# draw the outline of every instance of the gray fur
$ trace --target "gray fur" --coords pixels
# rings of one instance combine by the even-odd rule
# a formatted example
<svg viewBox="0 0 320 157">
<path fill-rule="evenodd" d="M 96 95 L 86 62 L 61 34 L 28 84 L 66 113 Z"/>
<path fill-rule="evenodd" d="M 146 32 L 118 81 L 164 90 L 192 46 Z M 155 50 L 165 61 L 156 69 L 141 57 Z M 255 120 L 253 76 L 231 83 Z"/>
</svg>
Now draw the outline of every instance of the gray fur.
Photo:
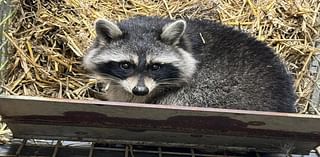
<svg viewBox="0 0 320 157">
<path fill-rule="evenodd" d="M 108 55 L 115 54 L 131 56 L 130 58 L 145 58 L 147 64 L 153 60 L 163 60 L 163 62 L 170 62 L 179 69 L 182 77 L 178 80 L 174 80 L 170 82 L 158 83 L 148 95 L 142 97 L 132 95 L 130 99 L 127 96 L 133 93 L 120 85 L 121 80 L 108 76 L 104 77 L 112 81 L 110 93 L 118 89 L 116 98 L 106 97 L 106 99 L 119 101 L 140 102 L 162 104 L 167 104 L 235 109 L 287 112 L 295 112 L 295 97 L 292 80 L 278 57 L 267 46 L 244 33 L 208 20 L 180 20 L 174 21 L 169 19 L 156 17 L 135 17 L 121 22 L 117 24 L 120 31 L 125 33 L 116 40 L 104 39 L 106 44 L 102 44 L 97 40 L 90 49 L 84 60 L 84 66 L 91 72 L 96 73 L 96 64 L 98 58 L 106 58 L 102 60 L 109 60 Z M 139 73 L 134 76 L 141 76 Z M 117 32 L 118 30 L 112 29 Z"/>
</svg>

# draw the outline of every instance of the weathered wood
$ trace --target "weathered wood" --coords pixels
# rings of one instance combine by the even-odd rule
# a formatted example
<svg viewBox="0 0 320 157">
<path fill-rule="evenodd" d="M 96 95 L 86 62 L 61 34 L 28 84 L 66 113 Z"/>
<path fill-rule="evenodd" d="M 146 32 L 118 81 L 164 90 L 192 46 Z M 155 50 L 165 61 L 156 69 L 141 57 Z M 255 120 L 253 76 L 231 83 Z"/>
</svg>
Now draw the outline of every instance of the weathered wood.
<svg viewBox="0 0 320 157">
<path fill-rule="evenodd" d="M 118 141 L 126 143 L 135 143 L 153 145 L 165 145 L 199 147 L 209 147 L 214 151 L 230 149 L 242 151 L 248 151 L 252 149 L 263 152 L 282 152 L 284 147 L 291 145 L 294 153 L 307 153 L 316 146 L 320 144 L 320 124 L 320 116 L 281 113 L 219 109 L 211 108 L 182 107 L 178 106 L 140 104 L 98 101 L 87 101 L 28 97 L 0 96 L 0 113 L 13 131 L 15 137 L 24 138 L 62 139 L 67 140 L 102 141 Z"/>
</svg>

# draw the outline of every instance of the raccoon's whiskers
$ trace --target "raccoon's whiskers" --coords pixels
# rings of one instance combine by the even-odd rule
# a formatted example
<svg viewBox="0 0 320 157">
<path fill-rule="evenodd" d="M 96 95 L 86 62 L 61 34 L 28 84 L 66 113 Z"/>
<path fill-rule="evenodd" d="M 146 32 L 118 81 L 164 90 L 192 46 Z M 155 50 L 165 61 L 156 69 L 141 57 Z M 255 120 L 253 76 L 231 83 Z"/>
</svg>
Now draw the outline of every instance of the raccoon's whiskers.
<svg viewBox="0 0 320 157">
<path fill-rule="evenodd" d="M 168 82 L 164 83 L 160 83 L 158 84 L 159 86 L 158 87 L 168 88 L 169 87 L 174 87 L 183 86 L 181 85 L 185 84 L 185 82 Z"/>
<path fill-rule="evenodd" d="M 182 80 L 177 78 L 169 78 L 167 79 L 163 79 L 159 81 L 160 83 L 165 82 L 173 82 L 171 81 L 179 82 L 181 81 L 186 82 Z"/>
<path fill-rule="evenodd" d="M 100 74 L 102 78 L 101 79 L 101 80 L 105 80 L 117 82 L 119 81 L 119 78 L 113 76 L 108 74 Z"/>
<path fill-rule="evenodd" d="M 165 82 L 163 83 L 157 83 L 160 85 L 175 85 L 179 82 Z"/>
<path fill-rule="evenodd" d="M 157 83 L 160 85 L 176 85 L 179 84 L 177 85 L 181 84 L 185 84 L 186 82 L 186 81 L 178 79 L 164 79 L 166 80 L 161 80 L 161 81 Z"/>
<path fill-rule="evenodd" d="M 110 84 L 110 86 L 115 87 L 119 87 L 123 88 L 124 87 L 119 84 L 115 83 L 114 84 Z"/>
</svg>

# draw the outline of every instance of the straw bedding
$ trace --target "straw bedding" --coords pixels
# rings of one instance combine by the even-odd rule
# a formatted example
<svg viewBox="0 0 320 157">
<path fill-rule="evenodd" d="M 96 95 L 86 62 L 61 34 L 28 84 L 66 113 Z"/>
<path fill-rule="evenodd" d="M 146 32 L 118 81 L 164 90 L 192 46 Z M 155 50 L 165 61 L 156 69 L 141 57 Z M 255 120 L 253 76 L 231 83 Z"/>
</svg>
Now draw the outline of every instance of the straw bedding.
<svg viewBox="0 0 320 157">
<path fill-rule="evenodd" d="M 320 20 L 319 16 L 320 0 L 263 0 L 259 1 L 249 0 L 225 0 L 221 1 L 211 0 L 157 0 L 151 1 L 143 0 L 29 0 L 12 0 L 13 11 L 0 24 L 9 23 L 9 28 L 3 34 L 10 46 L 7 55 L 7 62 L 1 64 L 2 71 L 5 71 L 4 80 L 0 83 L 5 95 L 25 95 L 77 99 L 91 99 L 90 92 L 97 83 L 95 79 L 87 75 L 81 65 L 82 58 L 95 35 L 93 24 L 96 18 L 103 17 L 116 21 L 137 15 L 151 15 L 166 16 L 172 18 L 202 18 L 211 19 L 235 27 L 251 34 L 260 40 L 269 44 L 287 65 L 295 79 L 295 88 L 298 96 L 297 107 L 301 113 L 318 113 L 317 104 L 313 104 L 310 99 L 313 90 L 316 86 L 317 75 L 309 70 L 310 63 L 315 59 L 319 50 L 316 46 L 320 28 Z"/>
</svg>

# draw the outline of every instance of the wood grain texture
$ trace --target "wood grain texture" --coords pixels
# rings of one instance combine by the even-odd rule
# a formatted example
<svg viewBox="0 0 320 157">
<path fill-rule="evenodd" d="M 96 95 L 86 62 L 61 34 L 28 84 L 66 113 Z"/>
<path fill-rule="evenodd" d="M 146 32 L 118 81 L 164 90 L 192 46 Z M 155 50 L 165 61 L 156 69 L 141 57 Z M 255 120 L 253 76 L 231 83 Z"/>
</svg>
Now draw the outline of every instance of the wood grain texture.
<svg viewBox="0 0 320 157">
<path fill-rule="evenodd" d="M 32 138 L 55 139 L 71 140 L 94 141 L 98 142 L 107 141 L 114 141 L 128 143 L 137 143 L 151 145 L 164 145 L 196 147 L 209 147 L 215 151 L 233 149 L 244 151 L 255 150 L 262 152 L 283 152 L 284 147 L 291 146 L 294 153 L 307 153 L 316 146 L 320 144 L 320 124 L 320 116 L 295 114 L 222 109 L 208 108 L 184 107 L 169 105 L 160 105 L 140 104 L 98 101 L 55 99 L 14 96 L 0 96 L 0 114 L 12 130 L 15 137 L 24 138 Z"/>
</svg>

